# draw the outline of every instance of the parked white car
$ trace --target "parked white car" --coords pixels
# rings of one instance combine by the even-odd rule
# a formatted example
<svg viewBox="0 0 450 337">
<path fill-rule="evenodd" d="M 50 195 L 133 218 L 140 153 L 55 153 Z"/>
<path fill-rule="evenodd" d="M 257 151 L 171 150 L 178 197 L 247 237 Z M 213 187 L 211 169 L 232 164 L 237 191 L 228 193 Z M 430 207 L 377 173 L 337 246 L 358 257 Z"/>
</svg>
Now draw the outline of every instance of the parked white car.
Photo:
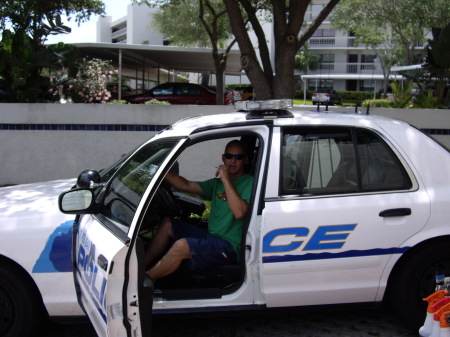
<svg viewBox="0 0 450 337">
<path fill-rule="evenodd" d="M 340 95 L 335 90 L 327 89 L 322 89 L 312 94 L 312 100 L 313 104 L 327 104 L 332 105 L 341 104 L 342 102 Z"/>
<path fill-rule="evenodd" d="M 30 331 L 19 323 L 34 322 L 43 303 L 50 315 L 81 314 L 74 292 L 72 272 L 56 269 L 52 251 L 69 252 L 69 242 L 61 240 L 56 245 L 47 239 L 74 229 L 73 261 L 75 280 L 81 305 L 89 316 L 99 336 L 147 336 L 151 331 L 151 313 L 219 311 L 270 308 L 277 307 L 390 302 L 405 323 L 417 328 L 423 323 L 425 312 L 423 298 L 434 291 L 436 271 L 450 275 L 450 206 L 450 154 L 446 149 L 407 123 L 373 115 L 289 110 L 285 102 L 259 102 L 245 101 L 239 112 L 190 118 L 179 122 L 151 139 L 117 163 L 99 173 L 91 171 L 79 178 L 86 187 L 72 188 L 74 181 L 21 187 L 1 189 L 1 234 L 0 295 L 3 301 L 14 282 L 26 290 L 27 298 L 33 295 L 35 300 L 26 306 L 18 289 L 7 303 L 21 311 L 20 320 L 1 325 L 7 336 L 30 336 Z M 169 170 L 177 169 L 184 177 L 198 181 L 212 177 L 220 160 L 224 145 L 231 139 L 239 139 L 245 143 L 249 155 L 248 172 L 254 176 L 252 195 L 242 237 L 239 264 L 217 265 L 194 273 L 181 269 L 171 276 L 153 282 L 147 277 L 143 257 L 161 217 L 173 215 L 201 226 L 205 207 L 201 199 L 175 191 L 165 185 L 163 179 Z M 33 268 L 42 255 L 55 269 L 39 272 Z M 67 216 L 57 212 L 54 196 L 62 189 L 67 189 L 60 197 L 60 206 Z M 35 196 L 31 206 L 20 200 L 23 195 Z M 4 195 L 15 203 L 4 203 Z M 72 228 L 73 217 L 78 214 Z"/>
</svg>

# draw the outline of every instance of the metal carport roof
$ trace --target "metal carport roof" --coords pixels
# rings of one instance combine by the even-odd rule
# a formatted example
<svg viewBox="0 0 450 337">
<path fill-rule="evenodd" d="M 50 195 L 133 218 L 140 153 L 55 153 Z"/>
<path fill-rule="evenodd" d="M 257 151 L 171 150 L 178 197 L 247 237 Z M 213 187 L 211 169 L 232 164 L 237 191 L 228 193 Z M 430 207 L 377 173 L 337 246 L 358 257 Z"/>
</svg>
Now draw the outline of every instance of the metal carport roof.
<svg viewBox="0 0 450 337">
<path fill-rule="evenodd" d="M 152 45 L 140 45 L 109 43 L 75 43 L 74 45 L 84 54 L 94 57 L 104 59 L 109 59 L 120 64 L 120 57 L 122 66 L 127 67 L 132 67 L 141 66 L 146 68 L 161 68 L 169 70 L 176 70 L 182 72 L 199 72 L 206 71 L 215 73 L 214 61 L 213 61 L 211 48 L 201 48 L 179 47 Z M 232 75 L 241 75 L 240 50 L 231 50 L 228 55 L 226 73 Z"/>
</svg>

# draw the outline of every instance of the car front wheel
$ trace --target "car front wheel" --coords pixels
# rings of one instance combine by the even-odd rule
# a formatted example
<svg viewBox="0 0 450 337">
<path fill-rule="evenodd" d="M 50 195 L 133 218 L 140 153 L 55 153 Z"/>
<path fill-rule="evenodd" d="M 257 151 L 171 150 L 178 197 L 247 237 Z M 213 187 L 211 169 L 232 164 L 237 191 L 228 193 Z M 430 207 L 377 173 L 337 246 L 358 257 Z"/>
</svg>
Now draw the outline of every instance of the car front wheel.
<svg viewBox="0 0 450 337">
<path fill-rule="evenodd" d="M 3 261 L 0 270 L 0 336 L 5 337 L 14 337 L 19 336 L 23 337 L 36 336 L 39 325 L 45 313 L 45 309 L 40 298 L 36 293 L 36 289 L 31 286 L 26 274 L 16 266 L 9 264 L 4 265 Z"/>
</svg>

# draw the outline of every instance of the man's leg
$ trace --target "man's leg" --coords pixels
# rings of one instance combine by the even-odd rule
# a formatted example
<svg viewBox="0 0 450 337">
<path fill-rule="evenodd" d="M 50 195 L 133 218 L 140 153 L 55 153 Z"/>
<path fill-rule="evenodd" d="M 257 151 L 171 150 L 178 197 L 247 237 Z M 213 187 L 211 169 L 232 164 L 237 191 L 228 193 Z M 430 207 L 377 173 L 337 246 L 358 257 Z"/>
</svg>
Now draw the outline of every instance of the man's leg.
<svg viewBox="0 0 450 337">
<path fill-rule="evenodd" d="M 174 243 L 165 256 L 152 267 L 148 272 L 148 274 L 152 280 L 155 280 L 168 275 L 172 273 L 177 270 L 181 263 L 185 259 L 190 259 L 191 255 L 188 243 L 186 239 L 179 239 Z"/>
<path fill-rule="evenodd" d="M 155 262 L 159 258 L 160 258 L 164 251 L 167 247 L 171 238 L 173 238 L 172 224 L 170 218 L 167 217 L 162 220 L 160 225 L 156 232 L 146 253 L 145 258 L 145 267 L 147 268 L 150 264 Z"/>
</svg>

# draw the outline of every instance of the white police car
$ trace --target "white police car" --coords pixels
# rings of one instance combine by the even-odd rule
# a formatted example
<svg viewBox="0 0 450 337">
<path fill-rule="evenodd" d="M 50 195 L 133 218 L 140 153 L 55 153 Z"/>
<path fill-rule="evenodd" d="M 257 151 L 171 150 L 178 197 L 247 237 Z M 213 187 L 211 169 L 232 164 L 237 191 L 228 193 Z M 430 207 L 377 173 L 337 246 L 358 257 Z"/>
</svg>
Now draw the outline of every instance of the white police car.
<svg viewBox="0 0 450 337">
<path fill-rule="evenodd" d="M 193 312 L 353 303 L 376 303 L 388 299 L 407 324 L 417 327 L 422 324 L 425 313 L 421 299 L 434 291 L 436 270 L 450 276 L 450 154 L 447 150 L 416 129 L 403 122 L 372 115 L 288 111 L 285 102 L 242 102 L 242 111 L 230 114 L 195 117 L 181 121 L 154 137 L 110 168 L 101 172 L 89 171 L 79 176 L 78 187 L 61 194 L 59 202 L 61 210 L 70 215 L 75 214 L 73 256 L 74 274 L 80 302 L 100 336 L 147 336 L 150 332 L 151 312 Z M 144 253 L 161 218 L 170 215 L 201 225 L 205 207 L 202 200 L 170 190 L 163 181 L 165 174 L 174 169 L 189 180 L 203 180 L 213 176 L 225 145 L 231 139 L 239 139 L 245 143 L 249 155 L 248 172 L 254 176 L 251 202 L 243 232 L 239 264 L 216 266 L 195 272 L 180 269 L 174 274 L 153 283 L 147 278 L 143 261 Z M 32 272 L 31 266 L 22 266 L 36 285 L 42 276 Z M 52 294 L 38 286 L 48 310 Z M 69 303 L 59 303 L 62 310 Z"/>
</svg>

